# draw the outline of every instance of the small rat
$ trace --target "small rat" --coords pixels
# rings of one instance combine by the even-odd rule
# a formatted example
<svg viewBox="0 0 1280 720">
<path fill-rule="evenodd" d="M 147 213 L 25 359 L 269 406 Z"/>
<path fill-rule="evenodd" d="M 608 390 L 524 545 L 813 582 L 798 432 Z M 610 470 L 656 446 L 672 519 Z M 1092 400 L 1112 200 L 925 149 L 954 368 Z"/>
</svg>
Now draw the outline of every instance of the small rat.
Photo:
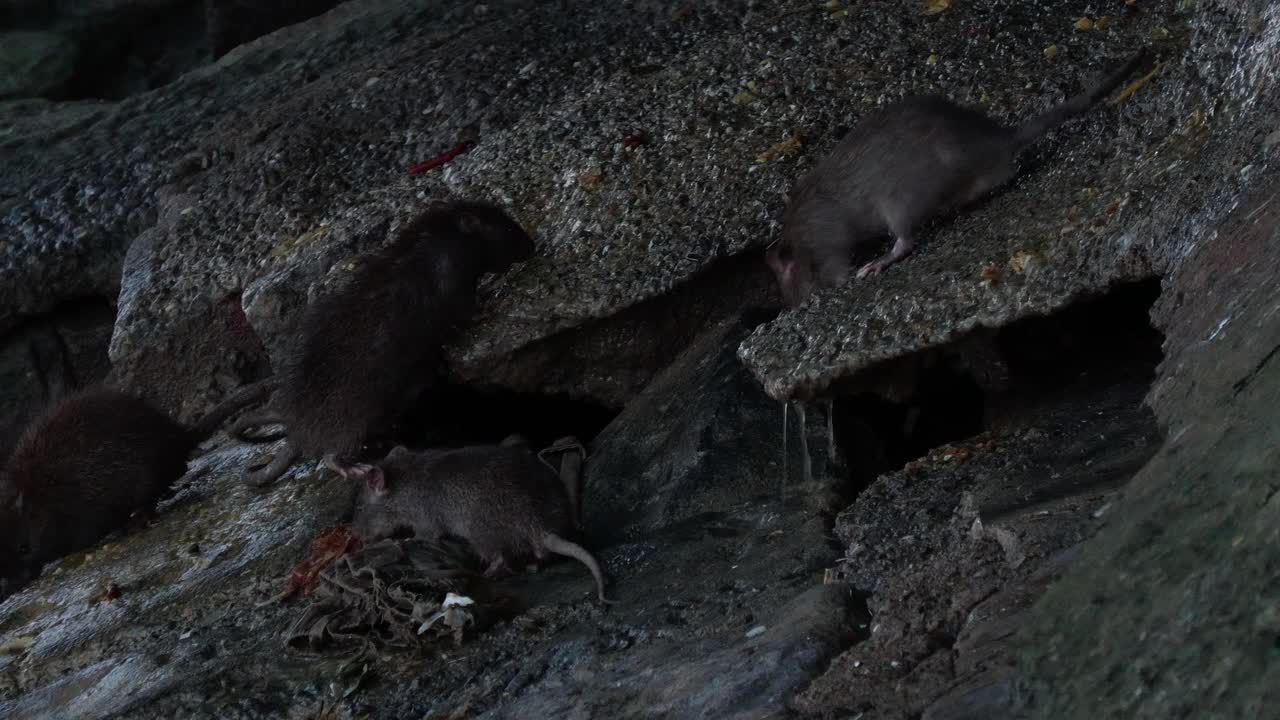
<svg viewBox="0 0 1280 720">
<path fill-rule="evenodd" d="M 420 539 L 436 540 L 448 534 L 468 541 L 488 565 L 485 575 L 496 575 L 512 563 L 532 557 L 540 561 L 550 552 L 571 557 L 586 565 L 594 577 L 599 601 L 607 604 L 602 570 L 594 557 L 580 545 L 564 538 L 572 532 L 573 512 L 561 478 L 527 449 L 517 445 L 480 446 L 416 452 L 398 445 L 377 465 L 344 467 L 338 471 L 363 484 L 352 522 L 357 534 L 367 543 L 410 529 Z"/>
<path fill-rule="evenodd" d="M 272 411 L 242 419 L 231 432 L 242 437 L 248 426 L 282 423 L 287 429 L 287 445 L 264 469 L 247 469 L 244 480 L 259 487 L 275 480 L 300 456 L 325 460 L 328 466 L 353 464 L 364 445 L 403 414 L 441 366 L 443 345 L 461 331 L 473 314 L 477 283 L 484 273 L 500 273 L 533 255 L 534 242 L 517 222 L 496 206 L 481 202 L 435 203 L 402 230 L 396 240 L 384 250 L 370 254 L 357 270 L 349 286 L 317 300 L 304 312 L 295 353 L 286 359 Z"/>
<path fill-rule="evenodd" d="M 37 576 L 44 563 L 90 546 L 123 525 L 135 511 L 149 511 L 186 471 L 188 454 L 226 419 L 240 409 L 263 398 L 268 388 L 260 383 L 244 387 L 227 398 L 189 429 L 137 397 L 105 387 L 93 387 L 71 395 L 54 404 L 27 427 L 0 473 L 0 598 Z"/>
<path fill-rule="evenodd" d="M 865 118 L 791 190 L 784 214 L 782 236 L 765 254 L 787 304 L 797 306 L 817 286 L 837 286 L 846 280 L 854 246 L 889 234 L 895 239 L 892 251 L 861 267 L 857 277 L 877 275 L 912 251 L 914 231 L 929 218 L 970 204 L 1015 176 L 1018 155 L 1051 129 L 1089 110 L 1135 71 L 1148 55 L 1146 49 L 1089 89 L 1013 127 L 1005 127 L 979 111 L 959 105 L 941 96 L 918 96 L 884 107 Z"/>
</svg>

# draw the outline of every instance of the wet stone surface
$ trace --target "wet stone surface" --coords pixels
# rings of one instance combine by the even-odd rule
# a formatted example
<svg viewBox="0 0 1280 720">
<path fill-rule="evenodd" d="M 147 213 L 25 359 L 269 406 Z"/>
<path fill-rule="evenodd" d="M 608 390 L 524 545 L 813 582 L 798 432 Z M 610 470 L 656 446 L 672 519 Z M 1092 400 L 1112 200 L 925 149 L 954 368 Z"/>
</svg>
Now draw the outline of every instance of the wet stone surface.
<svg viewBox="0 0 1280 720">
<path fill-rule="evenodd" d="M 846 589 L 822 585 L 823 570 L 837 557 L 815 506 L 821 499 L 812 489 L 794 492 L 785 506 L 770 498 L 740 503 L 664 527 L 598 553 L 614 582 L 608 593 L 617 603 L 603 611 L 594 601 L 591 580 L 575 562 L 560 562 L 501 584 L 531 609 L 454 649 L 445 645 L 420 654 L 388 654 L 374 661 L 358 693 L 342 705 L 370 717 L 395 718 L 468 707 L 469 713 L 494 717 L 591 716 L 608 708 L 624 709 L 630 717 L 661 717 L 687 710 L 706 717 L 756 717 L 776 710 L 854 636 L 860 605 Z M 281 634 L 306 603 L 256 605 L 276 593 L 310 538 L 349 509 L 349 488 L 330 474 L 299 473 L 262 497 L 235 487 L 234 471 L 247 453 L 225 447 L 196 464 L 191 483 L 155 526 L 93 552 L 82 564 L 49 574 L 2 605 L 5 641 L 0 710 L 23 717 L 104 717 L 124 710 L 129 717 L 282 717 L 331 697 L 328 685 L 346 680 L 338 661 L 308 660 L 284 654 Z M 120 586 L 117 600 L 89 601 L 110 581 Z"/>
<path fill-rule="evenodd" d="M 1207 711 L 1261 718 L 1276 705 L 1275 621 L 1277 320 L 1273 168 L 1280 16 L 1271 3 L 1125 3 L 1108 28 L 1074 29 L 1083 7 L 1069 1 L 958 3 L 934 15 L 909 2 L 803 3 L 786 9 L 739 3 L 414 3 L 353 0 L 320 17 L 262 38 L 158 90 L 117 102 L 0 103 L 0 326 L 4 377 L 28 381 L 20 356 L 28 329 L 61 328 L 57 310 L 86 298 L 119 298 L 110 348 L 113 378 L 185 419 L 240 382 L 267 373 L 306 301 L 340 283 L 348 257 L 381 244 L 430 197 L 465 194 L 505 203 L 537 237 L 539 257 L 484 285 L 478 325 L 450 354 L 453 375 L 467 383 L 584 396 L 622 412 L 592 445 L 586 541 L 613 577 L 609 609 L 594 604 L 591 579 L 572 561 L 502 582 L 529 608 L 454 647 L 376 655 L 361 669 L 285 653 L 282 637 L 307 601 L 271 602 L 314 537 L 350 512 L 352 487 L 307 465 L 260 494 L 235 480 L 253 450 L 218 436 L 152 521 L 64 561 L 0 605 L 0 715 L 26 718 L 497 717 L 1178 717 Z M 762 325 L 734 320 L 739 309 L 776 301 L 766 275 L 739 264 L 777 235 L 783 190 L 869 108 L 917 91 L 940 91 L 1011 121 L 1062 96 L 1148 42 L 1166 64 L 1129 100 L 1055 133 L 1025 177 L 977 209 L 929 228 L 916 255 L 873 283 L 848 283 Z M 947 343 L 975 329 L 1061 308 L 1116 282 L 1163 275 L 1154 318 L 1167 339 L 1157 376 L 1078 377 L 1007 405 L 998 431 L 959 438 L 861 485 L 823 457 L 820 412 L 809 413 L 815 479 L 780 499 L 781 397 L 820 395 L 867 366 Z M 469 138 L 476 144 L 443 167 L 411 178 L 405 170 Z M 102 349 L 101 326 L 82 334 L 72 365 Z M 1114 365 L 1134 360 L 1121 344 Z"/>
</svg>

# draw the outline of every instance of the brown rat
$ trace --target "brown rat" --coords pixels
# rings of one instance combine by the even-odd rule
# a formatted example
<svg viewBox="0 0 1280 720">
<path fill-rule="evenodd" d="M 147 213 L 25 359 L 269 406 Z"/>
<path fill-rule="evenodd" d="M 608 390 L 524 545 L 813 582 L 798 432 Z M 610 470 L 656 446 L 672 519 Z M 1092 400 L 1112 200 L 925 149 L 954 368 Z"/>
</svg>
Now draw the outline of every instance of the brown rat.
<svg viewBox="0 0 1280 720">
<path fill-rule="evenodd" d="M 789 305 L 797 305 L 816 287 L 835 286 L 845 282 L 855 246 L 890 234 L 895 240 L 892 251 L 861 267 L 857 276 L 876 275 L 911 252 L 914 232 L 928 219 L 968 205 L 1014 177 L 1019 154 L 1051 129 L 1089 110 L 1135 71 L 1146 58 L 1145 49 L 1121 68 L 1082 93 L 1013 127 L 1006 127 L 982 113 L 938 96 L 913 97 L 883 108 L 866 117 L 792 189 L 784 215 L 781 239 L 768 250 L 767 260 Z"/>
<path fill-rule="evenodd" d="M 488 576 L 502 571 L 508 564 L 531 558 L 543 560 L 549 552 L 574 558 L 585 565 L 593 575 L 600 602 L 609 603 L 604 593 L 604 576 L 596 559 L 577 543 L 564 539 L 573 529 L 573 513 L 564 483 L 549 467 L 523 446 L 501 445 L 415 452 L 398 445 L 378 465 L 345 468 L 344 474 L 363 483 L 353 520 L 355 531 L 368 543 L 409 529 L 418 538 L 434 540 L 449 534 L 468 541 L 488 567 Z"/>
<path fill-rule="evenodd" d="M 233 431 L 239 435 L 249 426 L 276 422 L 287 426 L 287 445 L 264 470 L 246 470 L 245 481 L 260 486 L 275 480 L 300 456 L 344 466 L 354 462 L 365 443 L 400 417 L 440 368 L 443 345 L 457 335 L 473 315 L 476 286 L 482 274 L 505 272 L 512 265 L 533 256 L 534 243 L 518 223 L 498 207 L 480 202 L 435 203 L 403 229 L 391 246 L 366 258 L 347 287 L 315 301 L 303 314 L 296 353 L 285 361 L 272 412 L 241 420 Z"/>
<path fill-rule="evenodd" d="M 75 393 L 52 405 L 25 430 L 0 473 L 0 598 L 37 576 L 44 563 L 93 545 L 111 532 L 123 526 L 133 512 L 150 510 L 186 471 L 188 454 L 234 412 L 265 397 L 267 386 L 261 383 L 244 387 L 219 404 L 192 427 L 185 427 L 139 398 L 101 386 Z"/>
</svg>

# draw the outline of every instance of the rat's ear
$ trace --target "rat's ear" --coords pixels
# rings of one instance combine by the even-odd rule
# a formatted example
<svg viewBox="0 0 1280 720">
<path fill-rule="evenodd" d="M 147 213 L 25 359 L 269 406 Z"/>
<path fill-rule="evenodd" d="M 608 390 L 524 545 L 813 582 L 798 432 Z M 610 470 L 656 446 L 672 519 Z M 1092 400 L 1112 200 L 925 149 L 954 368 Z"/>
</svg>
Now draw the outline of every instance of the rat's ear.
<svg viewBox="0 0 1280 720">
<path fill-rule="evenodd" d="M 472 210 L 468 208 L 456 210 L 457 215 L 456 220 L 458 229 L 462 234 L 471 236 L 483 234 L 486 230 L 486 226 L 476 215 Z"/>
<path fill-rule="evenodd" d="M 348 465 L 340 463 L 330 458 L 326 458 L 325 463 L 348 480 L 364 483 L 368 488 L 376 494 L 384 494 L 386 490 L 385 474 L 382 468 L 377 465 L 362 463 Z"/>
</svg>

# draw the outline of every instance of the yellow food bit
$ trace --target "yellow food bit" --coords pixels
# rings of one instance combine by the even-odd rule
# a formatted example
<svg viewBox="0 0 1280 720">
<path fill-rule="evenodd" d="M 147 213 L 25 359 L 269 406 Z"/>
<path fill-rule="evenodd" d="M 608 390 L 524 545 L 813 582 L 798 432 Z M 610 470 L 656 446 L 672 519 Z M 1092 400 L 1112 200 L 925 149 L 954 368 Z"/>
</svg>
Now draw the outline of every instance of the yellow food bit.
<svg viewBox="0 0 1280 720">
<path fill-rule="evenodd" d="M 951 0 L 926 0 L 925 5 L 924 14 L 929 15 L 933 15 L 938 14 L 948 9 L 951 5 Z"/>
</svg>

